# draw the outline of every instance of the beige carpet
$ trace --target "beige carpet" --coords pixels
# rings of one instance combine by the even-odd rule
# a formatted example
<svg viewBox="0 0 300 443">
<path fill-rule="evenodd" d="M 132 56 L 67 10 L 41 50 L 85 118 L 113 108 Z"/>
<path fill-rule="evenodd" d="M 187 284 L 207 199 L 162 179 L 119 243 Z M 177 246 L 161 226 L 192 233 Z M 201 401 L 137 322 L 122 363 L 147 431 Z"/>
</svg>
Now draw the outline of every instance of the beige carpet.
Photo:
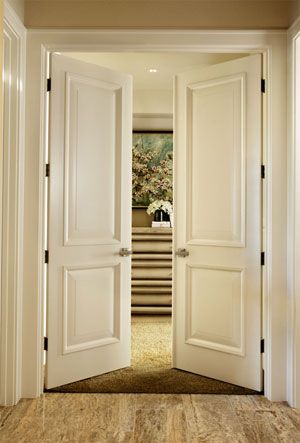
<svg viewBox="0 0 300 443">
<path fill-rule="evenodd" d="M 132 321 L 132 363 L 131 367 L 87 379 L 59 387 L 52 390 L 57 392 L 96 393 L 167 393 L 236 394 L 255 394 L 256 392 L 223 382 L 171 368 L 171 320 L 169 316 L 159 316 L 151 317 L 133 316 Z"/>
</svg>

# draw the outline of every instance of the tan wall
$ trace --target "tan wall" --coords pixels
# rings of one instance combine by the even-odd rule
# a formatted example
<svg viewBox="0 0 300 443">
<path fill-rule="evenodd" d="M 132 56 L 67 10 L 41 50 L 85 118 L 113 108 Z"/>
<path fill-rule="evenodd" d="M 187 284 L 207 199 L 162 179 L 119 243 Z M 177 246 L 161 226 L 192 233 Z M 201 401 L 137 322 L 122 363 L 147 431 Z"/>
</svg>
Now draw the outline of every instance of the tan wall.
<svg viewBox="0 0 300 443">
<path fill-rule="evenodd" d="M 220 28 L 224 29 L 277 28 L 286 28 L 293 22 L 299 11 L 299 1 L 270 0 L 266 1 L 258 0 L 200 0 L 151 0 L 63 0 L 26 0 L 25 23 L 28 27 L 58 27 L 129 28 L 186 28 L 201 29 Z"/>
<path fill-rule="evenodd" d="M 140 209 L 133 208 L 132 211 L 132 226 L 135 227 L 151 227 L 151 222 L 153 221 L 154 217 L 153 215 L 148 215 L 146 211 L 146 208 L 138 208 Z"/>
<path fill-rule="evenodd" d="M 296 20 L 300 18 L 300 0 L 296 1 L 294 1 L 290 2 L 289 11 L 289 23 L 290 25 L 294 23 Z"/>
</svg>

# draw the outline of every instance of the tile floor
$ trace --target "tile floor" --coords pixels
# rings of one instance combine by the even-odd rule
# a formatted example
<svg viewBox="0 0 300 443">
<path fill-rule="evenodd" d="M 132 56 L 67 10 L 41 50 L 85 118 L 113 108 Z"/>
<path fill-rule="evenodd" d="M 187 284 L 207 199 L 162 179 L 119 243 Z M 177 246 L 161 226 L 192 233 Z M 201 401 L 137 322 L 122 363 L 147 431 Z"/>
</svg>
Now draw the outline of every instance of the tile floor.
<svg viewBox="0 0 300 443">
<path fill-rule="evenodd" d="M 153 394 L 71 394 L 49 393 L 38 399 L 30 400 L 21 400 L 16 407 L 0 407 L 0 442 L 18 443 L 25 442 L 100 442 L 127 442 L 154 443 L 167 442 L 171 443 L 200 442 L 216 443 L 255 442 L 271 443 L 282 442 L 291 443 L 300 441 L 300 410 L 291 409 L 284 403 L 272 403 L 260 396 L 193 395 Z"/>
</svg>

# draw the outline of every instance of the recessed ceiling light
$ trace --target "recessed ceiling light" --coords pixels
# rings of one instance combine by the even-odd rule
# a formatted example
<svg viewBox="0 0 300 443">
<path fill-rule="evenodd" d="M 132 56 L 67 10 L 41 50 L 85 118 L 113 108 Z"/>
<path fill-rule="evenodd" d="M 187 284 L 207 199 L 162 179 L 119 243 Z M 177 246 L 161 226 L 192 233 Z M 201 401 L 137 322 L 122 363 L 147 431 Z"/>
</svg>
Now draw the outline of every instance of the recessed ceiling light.
<svg viewBox="0 0 300 443">
<path fill-rule="evenodd" d="M 158 71 L 158 69 L 154 68 L 147 68 L 147 72 L 152 73 L 157 73 Z"/>
</svg>

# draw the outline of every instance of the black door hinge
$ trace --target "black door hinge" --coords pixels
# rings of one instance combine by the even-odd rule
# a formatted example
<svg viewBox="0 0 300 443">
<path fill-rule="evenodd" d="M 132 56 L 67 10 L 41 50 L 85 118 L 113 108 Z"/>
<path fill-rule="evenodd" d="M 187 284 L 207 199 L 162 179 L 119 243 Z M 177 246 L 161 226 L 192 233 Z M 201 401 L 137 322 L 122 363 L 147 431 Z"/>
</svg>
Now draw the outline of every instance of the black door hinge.
<svg viewBox="0 0 300 443">
<path fill-rule="evenodd" d="M 264 93 L 266 92 L 266 84 L 265 79 L 261 79 L 261 92 Z"/>
<path fill-rule="evenodd" d="M 45 250 L 45 263 L 48 264 L 49 260 L 49 251 L 47 250 Z"/>
<path fill-rule="evenodd" d="M 50 173 L 50 166 L 48 162 L 46 165 L 45 172 L 45 176 L 48 177 L 49 177 Z"/>
<path fill-rule="evenodd" d="M 51 90 L 51 78 L 48 78 L 47 81 L 47 92 L 50 92 Z"/>
<path fill-rule="evenodd" d="M 265 252 L 261 252 L 261 266 L 264 266 L 265 264 Z"/>
<path fill-rule="evenodd" d="M 48 337 L 44 337 L 44 350 L 47 351 L 48 351 Z"/>
<path fill-rule="evenodd" d="M 261 178 L 264 179 L 265 179 L 265 165 L 261 165 Z"/>
<path fill-rule="evenodd" d="M 260 344 L 260 352 L 263 353 L 264 353 L 264 339 L 261 339 Z"/>
</svg>

